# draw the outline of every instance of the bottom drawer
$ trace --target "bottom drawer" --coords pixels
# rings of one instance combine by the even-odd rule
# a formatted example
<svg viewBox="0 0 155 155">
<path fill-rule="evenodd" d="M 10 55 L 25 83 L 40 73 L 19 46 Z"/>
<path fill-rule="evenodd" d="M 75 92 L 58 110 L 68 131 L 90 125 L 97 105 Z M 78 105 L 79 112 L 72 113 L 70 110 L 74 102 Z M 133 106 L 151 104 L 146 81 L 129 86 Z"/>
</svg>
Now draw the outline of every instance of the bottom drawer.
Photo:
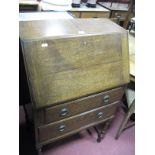
<svg viewBox="0 0 155 155">
<path fill-rule="evenodd" d="M 119 102 L 115 102 L 111 104 L 106 106 L 94 109 L 90 111 L 86 112 L 83 113 L 69 118 L 46 125 L 42 126 L 38 128 L 39 140 L 41 142 L 46 141 L 52 139 L 57 139 L 63 137 L 71 132 L 73 132 L 80 129 L 83 129 L 101 122 L 106 119 L 114 115 L 116 108 Z"/>
</svg>

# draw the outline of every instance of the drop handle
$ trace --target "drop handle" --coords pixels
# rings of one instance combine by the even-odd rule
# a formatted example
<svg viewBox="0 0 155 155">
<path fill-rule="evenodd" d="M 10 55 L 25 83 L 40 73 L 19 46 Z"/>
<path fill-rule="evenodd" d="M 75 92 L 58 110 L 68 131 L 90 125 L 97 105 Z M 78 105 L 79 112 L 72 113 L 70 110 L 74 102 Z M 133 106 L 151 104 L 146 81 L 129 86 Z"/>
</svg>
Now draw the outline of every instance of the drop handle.
<svg viewBox="0 0 155 155">
<path fill-rule="evenodd" d="M 62 132 L 65 130 L 66 126 L 64 125 L 60 125 L 59 127 L 59 131 Z"/>
<path fill-rule="evenodd" d="M 97 117 L 98 119 L 103 117 L 103 112 L 99 112 L 97 115 Z"/>
<path fill-rule="evenodd" d="M 103 98 L 103 102 L 106 103 L 108 103 L 110 99 L 110 96 L 109 95 L 105 95 Z"/>
<path fill-rule="evenodd" d="M 64 116 L 68 114 L 69 110 L 67 108 L 63 108 L 62 110 L 61 108 L 60 115 L 60 116 Z"/>
</svg>

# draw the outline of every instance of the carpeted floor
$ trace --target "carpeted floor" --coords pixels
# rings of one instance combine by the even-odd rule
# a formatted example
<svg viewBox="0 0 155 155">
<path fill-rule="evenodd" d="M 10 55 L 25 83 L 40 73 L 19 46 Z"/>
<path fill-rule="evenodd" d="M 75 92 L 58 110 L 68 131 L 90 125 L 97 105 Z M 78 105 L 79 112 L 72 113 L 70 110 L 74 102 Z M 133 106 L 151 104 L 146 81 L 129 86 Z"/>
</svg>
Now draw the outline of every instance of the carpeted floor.
<svg viewBox="0 0 155 155">
<path fill-rule="evenodd" d="M 54 143 L 47 145 L 43 148 L 43 155 L 134 155 L 135 149 L 135 136 L 134 131 L 135 127 L 132 127 L 128 129 L 123 132 L 118 140 L 115 140 L 115 135 L 118 128 L 123 118 L 124 114 L 123 110 L 118 110 L 116 117 L 113 121 L 110 128 L 105 136 L 105 138 L 99 143 L 96 142 L 96 137 L 97 137 L 96 133 L 93 128 L 91 129 L 92 135 L 89 135 L 87 131 L 83 131 L 78 134 L 68 137 L 62 140 L 60 140 Z M 19 124 L 20 130 L 20 134 L 19 132 L 20 140 L 19 138 L 20 144 L 20 155 L 36 155 L 36 152 L 34 146 L 34 140 L 33 135 L 30 129 L 26 128 L 24 114 L 22 106 L 20 106 L 19 117 L 20 115 L 20 126 Z"/>
</svg>

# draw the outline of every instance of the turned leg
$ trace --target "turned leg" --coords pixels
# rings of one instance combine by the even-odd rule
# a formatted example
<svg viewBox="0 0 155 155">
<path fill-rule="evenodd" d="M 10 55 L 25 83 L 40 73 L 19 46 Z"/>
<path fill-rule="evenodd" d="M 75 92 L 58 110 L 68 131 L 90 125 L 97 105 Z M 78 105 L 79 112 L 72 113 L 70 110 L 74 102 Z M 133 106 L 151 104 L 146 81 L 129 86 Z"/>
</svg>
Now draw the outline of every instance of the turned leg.
<svg viewBox="0 0 155 155">
<path fill-rule="evenodd" d="M 107 121 L 104 126 L 102 130 L 101 128 L 101 139 L 103 139 L 105 135 L 108 130 L 109 127 L 111 123 L 111 121 Z"/>
<path fill-rule="evenodd" d="M 111 119 L 110 121 L 105 122 L 103 128 L 99 130 L 97 127 L 94 127 L 94 128 L 97 133 L 98 137 L 97 138 L 97 142 L 101 142 L 101 141 L 104 137 L 111 123 Z"/>
<path fill-rule="evenodd" d="M 37 151 L 38 153 L 38 155 L 42 155 L 42 151 L 40 147 Z"/>
<path fill-rule="evenodd" d="M 87 132 L 90 134 L 88 135 L 92 135 L 91 131 L 88 129 L 87 128 Z"/>
<path fill-rule="evenodd" d="M 41 146 L 37 147 L 39 146 L 36 147 L 37 153 L 37 155 L 42 155 L 42 147 Z"/>
<path fill-rule="evenodd" d="M 101 142 L 101 132 L 96 128 L 98 127 L 94 127 L 94 128 L 97 133 L 97 137 L 98 135 L 97 140 L 98 143 Z"/>
</svg>

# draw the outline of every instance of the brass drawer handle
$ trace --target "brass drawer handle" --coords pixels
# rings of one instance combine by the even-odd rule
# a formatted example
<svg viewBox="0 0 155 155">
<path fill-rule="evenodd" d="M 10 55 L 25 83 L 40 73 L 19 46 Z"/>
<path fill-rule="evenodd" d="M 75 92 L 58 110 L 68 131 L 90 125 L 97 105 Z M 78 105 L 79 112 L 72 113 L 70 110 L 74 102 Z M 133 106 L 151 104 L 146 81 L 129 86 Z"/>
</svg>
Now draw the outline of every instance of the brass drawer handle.
<svg viewBox="0 0 155 155">
<path fill-rule="evenodd" d="M 97 115 L 98 120 L 99 119 L 103 117 L 103 112 L 99 112 Z"/>
<path fill-rule="evenodd" d="M 64 131 L 66 126 L 64 125 L 60 125 L 59 127 L 59 131 L 62 132 Z"/>
<path fill-rule="evenodd" d="M 109 95 L 105 95 L 103 99 L 104 103 L 108 103 L 110 99 L 110 96 Z"/>
<path fill-rule="evenodd" d="M 67 108 L 63 108 L 62 110 L 61 108 L 60 115 L 60 116 L 64 116 L 68 114 L 68 109 Z"/>
</svg>

